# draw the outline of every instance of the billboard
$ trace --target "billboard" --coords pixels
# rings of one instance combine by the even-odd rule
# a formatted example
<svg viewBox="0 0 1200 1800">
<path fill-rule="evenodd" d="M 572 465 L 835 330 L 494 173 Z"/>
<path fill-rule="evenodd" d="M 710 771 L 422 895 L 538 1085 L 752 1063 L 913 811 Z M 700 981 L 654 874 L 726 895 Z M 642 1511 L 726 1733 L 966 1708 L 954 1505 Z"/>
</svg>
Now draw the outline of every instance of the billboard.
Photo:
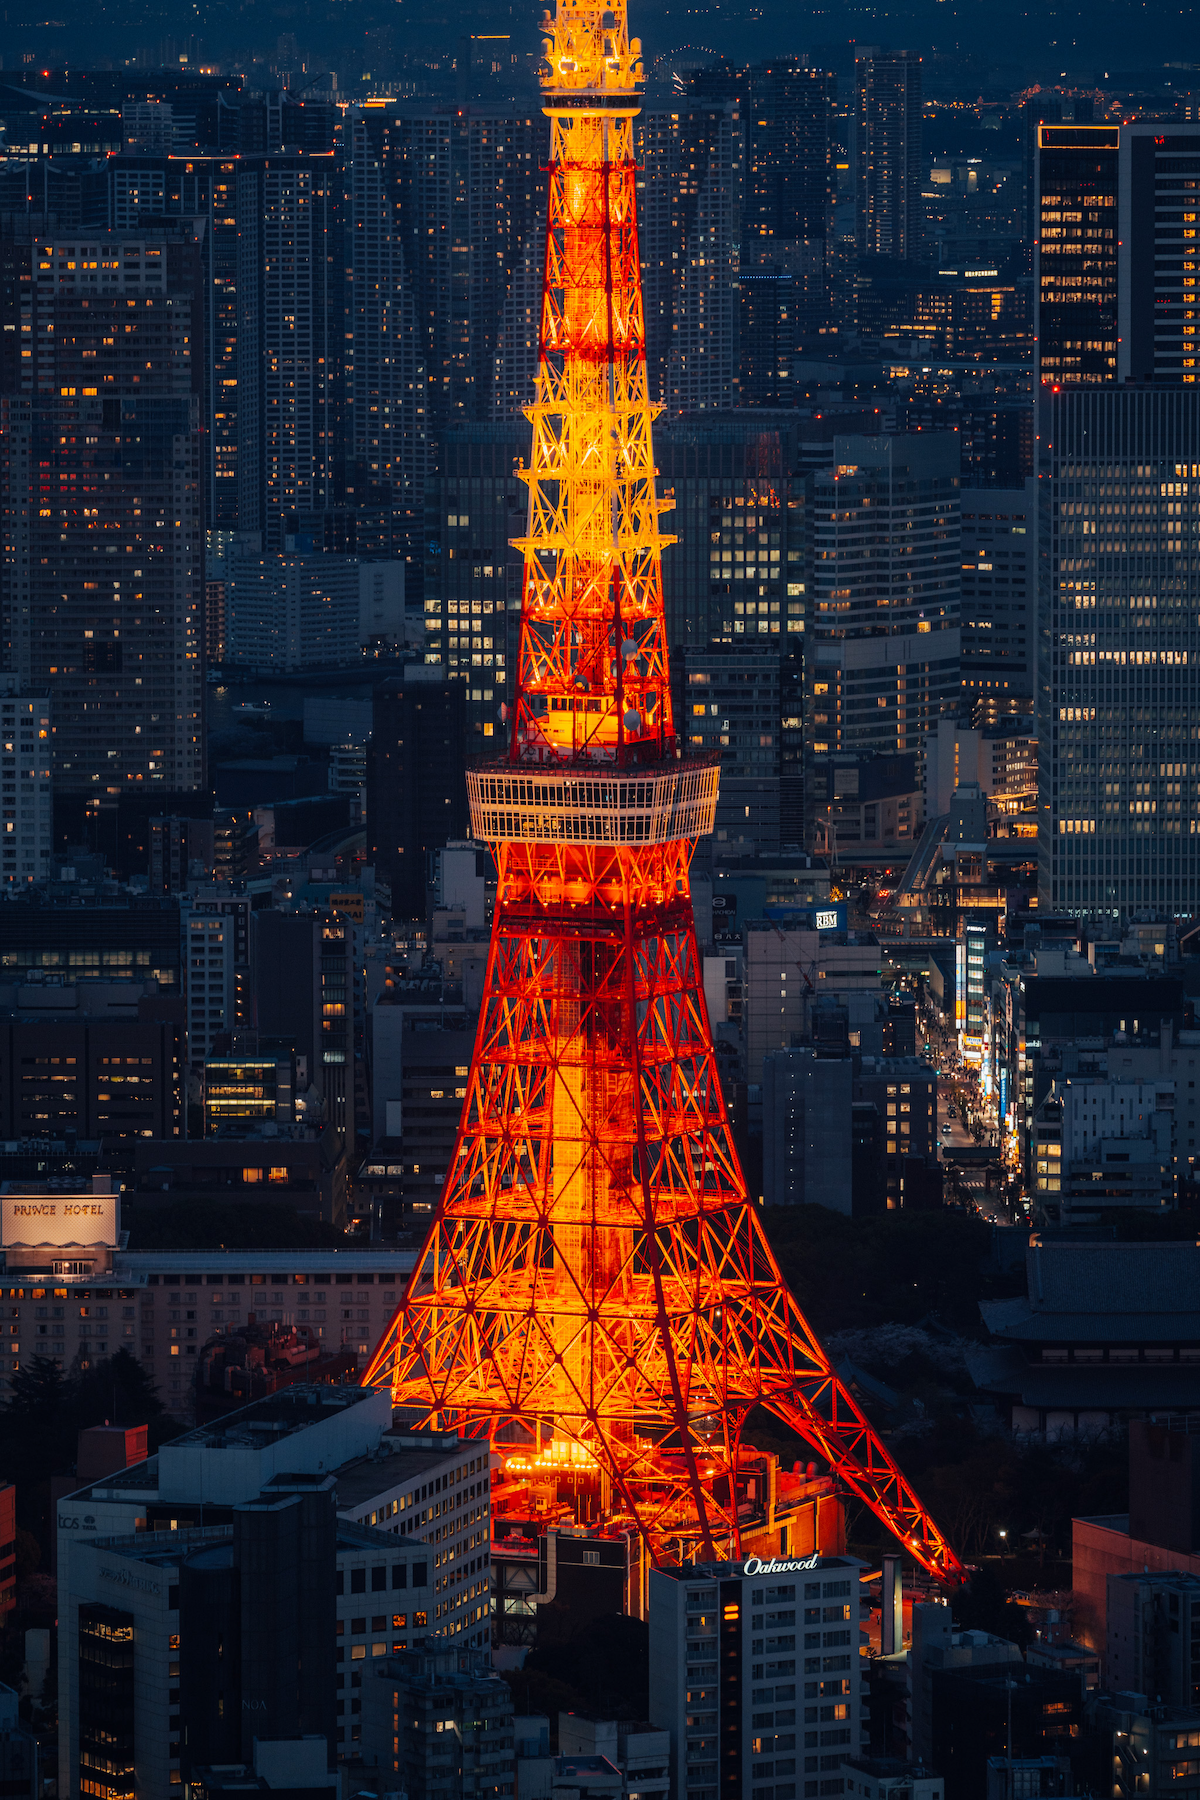
<svg viewBox="0 0 1200 1800">
<path fill-rule="evenodd" d="M 84 1245 L 117 1245 L 119 1196 L 110 1192 L 99 1193 L 82 1189 L 76 1192 L 50 1191 L 0 1194 L 0 1240 L 5 1248 L 28 1246 L 65 1248 Z"/>
</svg>

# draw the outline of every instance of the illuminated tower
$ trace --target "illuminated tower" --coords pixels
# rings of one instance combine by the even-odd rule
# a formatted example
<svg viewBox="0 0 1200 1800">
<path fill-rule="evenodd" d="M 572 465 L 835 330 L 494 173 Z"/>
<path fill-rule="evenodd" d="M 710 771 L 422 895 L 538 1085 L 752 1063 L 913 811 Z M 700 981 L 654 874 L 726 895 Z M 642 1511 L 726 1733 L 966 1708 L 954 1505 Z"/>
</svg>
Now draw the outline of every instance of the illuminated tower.
<svg viewBox="0 0 1200 1800">
<path fill-rule="evenodd" d="M 632 136 L 642 64 L 622 12 L 561 0 L 557 19 L 548 19 L 541 77 L 552 131 L 540 365 L 535 403 L 519 661 L 509 758 L 467 775 L 474 836 L 491 844 L 499 867 L 495 919 L 474 1056 L 443 1200 L 397 1313 L 365 1377 L 431 1423 L 484 1437 L 516 1419 L 599 1471 L 606 1515 L 636 1525 L 655 1560 L 734 1552 L 739 1541 L 733 1475 L 745 1415 L 760 1401 L 793 1426 L 931 1571 L 957 1573 L 954 1555 L 844 1389 L 784 1285 L 745 1189 L 717 1076 L 692 917 L 688 868 L 697 838 L 711 831 L 720 772 L 716 760 L 680 760 L 668 681 L 658 526 L 636 232 Z"/>
</svg>

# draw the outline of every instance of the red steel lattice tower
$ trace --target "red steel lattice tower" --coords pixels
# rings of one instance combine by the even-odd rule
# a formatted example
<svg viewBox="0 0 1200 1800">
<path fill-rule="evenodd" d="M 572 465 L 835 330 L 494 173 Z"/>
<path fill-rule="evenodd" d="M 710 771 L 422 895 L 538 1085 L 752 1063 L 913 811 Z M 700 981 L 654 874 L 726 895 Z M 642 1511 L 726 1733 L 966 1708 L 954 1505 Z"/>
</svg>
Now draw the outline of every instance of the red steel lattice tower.
<svg viewBox="0 0 1200 1800">
<path fill-rule="evenodd" d="M 468 775 L 473 834 L 493 846 L 499 880 L 482 1007 L 457 1141 L 438 1210 L 400 1306 L 364 1377 L 431 1424 L 485 1437 L 514 1419 L 551 1433 L 600 1467 L 610 1516 L 635 1523 L 655 1560 L 738 1551 L 734 1474 L 745 1415 L 760 1402 L 799 1432 L 930 1572 L 958 1575 L 954 1554 L 843 1386 L 784 1284 L 744 1185 L 717 1076 L 692 917 L 688 870 L 697 839 L 712 830 L 720 769 L 711 761 L 681 759 L 672 715 L 662 597 L 658 517 L 637 241 L 632 127 L 643 69 L 622 8 L 562 0 L 546 19 L 542 88 L 552 130 L 539 378 L 534 404 L 520 653 L 508 759 Z"/>
</svg>

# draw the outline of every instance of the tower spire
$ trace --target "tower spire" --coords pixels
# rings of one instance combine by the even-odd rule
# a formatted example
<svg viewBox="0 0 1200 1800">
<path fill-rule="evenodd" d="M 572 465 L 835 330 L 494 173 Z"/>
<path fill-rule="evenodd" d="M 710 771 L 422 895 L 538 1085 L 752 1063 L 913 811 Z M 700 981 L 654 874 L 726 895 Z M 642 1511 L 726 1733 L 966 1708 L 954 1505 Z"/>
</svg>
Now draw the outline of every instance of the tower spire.
<svg viewBox="0 0 1200 1800">
<path fill-rule="evenodd" d="M 514 762 L 627 764 L 675 755 L 661 584 L 661 548 L 674 540 L 659 533 L 658 518 L 671 504 L 656 497 L 651 425 L 655 412 L 647 392 L 644 315 L 638 255 L 632 122 L 639 111 L 640 42 L 629 42 L 624 4 L 611 8 L 565 1 L 554 18 L 545 14 L 541 82 L 552 131 L 537 397 L 527 413 L 533 427 L 527 536 L 516 542 L 526 559 L 512 754 Z"/>
<path fill-rule="evenodd" d="M 539 376 L 534 403 L 519 664 L 508 759 L 469 772 L 472 831 L 495 852 L 498 891 L 480 1017 L 457 1140 L 436 1214 L 399 1308 L 364 1377 L 430 1424 L 485 1437 L 513 1424 L 555 1434 L 600 1471 L 610 1520 L 634 1526 L 657 1561 L 735 1553 L 739 1545 L 737 1474 L 742 1425 L 760 1403 L 803 1436 L 926 1568 L 944 1577 L 959 1572 L 951 1549 L 838 1379 L 781 1278 L 738 1163 L 716 1067 L 692 916 L 688 870 L 697 840 L 712 831 L 720 770 L 715 760 L 681 758 L 672 714 L 661 581 L 659 528 L 637 244 L 632 122 L 639 108 L 640 45 L 628 42 L 624 11 L 563 0 L 546 26 L 541 81 L 552 132 Z"/>
</svg>

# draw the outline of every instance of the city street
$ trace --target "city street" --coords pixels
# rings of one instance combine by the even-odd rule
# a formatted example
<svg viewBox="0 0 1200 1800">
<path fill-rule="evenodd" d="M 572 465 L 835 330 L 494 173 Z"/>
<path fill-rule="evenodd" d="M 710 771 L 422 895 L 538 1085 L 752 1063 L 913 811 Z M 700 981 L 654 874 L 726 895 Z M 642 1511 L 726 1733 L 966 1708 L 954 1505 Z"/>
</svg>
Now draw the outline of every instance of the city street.
<svg viewBox="0 0 1200 1800">
<path fill-rule="evenodd" d="M 963 1121 L 963 1100 L 969 1108 L 976 1103 L 976 1085 L 960 1064 L 954 1034 L 926 1025 L 929 1053 L 941 1071 L 938 1087 L 938 1141 L 942 1149 L 958 1150 L 976 1147 L 976 1140 Z M 984 1167 L 964 1167 L 956 1170 L 967 1204 L 975 1204 L 982 1216 L 1000 1223 L 1007 1223 L 1007 1216 L 999 1203 L 997 1194 L 986 1187 Z M 951 1127 L 948 1135 L 942 1129 L 947 1123 Z"/>
</svg>

